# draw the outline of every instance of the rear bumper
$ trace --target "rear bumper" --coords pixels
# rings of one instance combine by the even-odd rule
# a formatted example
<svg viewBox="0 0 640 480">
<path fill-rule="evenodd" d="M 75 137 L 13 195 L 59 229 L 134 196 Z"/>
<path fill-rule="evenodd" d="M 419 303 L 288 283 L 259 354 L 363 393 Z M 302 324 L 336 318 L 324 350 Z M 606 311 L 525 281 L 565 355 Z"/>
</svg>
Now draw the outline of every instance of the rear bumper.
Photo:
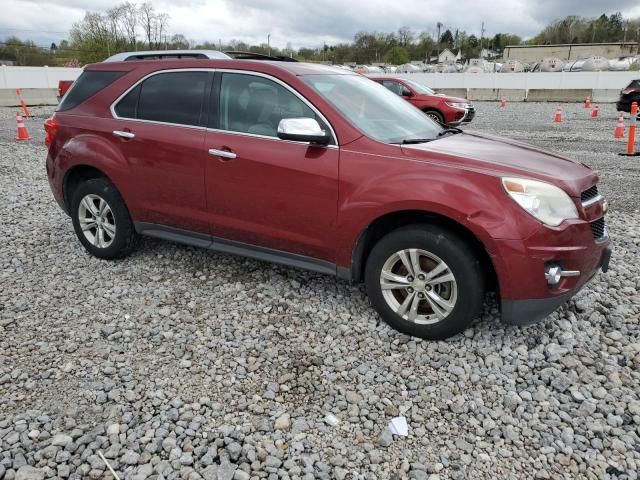
<svg viewBox="0 0 640 480">
<path fill-rule="evenodd" d="M 603 249 L 597 266 L 594 271 L 587 273 L 586 279 L 580 283 L 574 288 L 561 294 L 545 298 L 527 299 L 503 299 L 501 302 L 501 315 L 502 321 L 508 324 L 524 326 L 537 322 L 545 318 L 570 299 L 577 293 L 597 274 L 600 269 L 605 273 L 608 269 L 611 253 L 611 249 L 607 247 Z"/>
</svg>

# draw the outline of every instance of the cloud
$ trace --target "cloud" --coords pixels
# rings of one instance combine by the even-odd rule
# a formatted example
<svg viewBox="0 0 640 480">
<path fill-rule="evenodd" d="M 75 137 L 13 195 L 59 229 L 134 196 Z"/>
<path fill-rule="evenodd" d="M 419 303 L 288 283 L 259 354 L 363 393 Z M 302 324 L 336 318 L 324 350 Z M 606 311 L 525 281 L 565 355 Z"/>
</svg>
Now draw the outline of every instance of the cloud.
<svg viewBox="0 0 640 480">
<path fill-rule="evenodd" d="M 479 35 L 482 21 L 487 35 L 503 32 L 515 33 L 525 38 L 533 36 L 551 21 L 570 15 L 591 16 L 620 11 L 627 15 L 640 15 L 640 8 L 636 0 L 617 0 L 612 8 L 612 2 L 600 0 L 487 0 L 483 1 L 473 0 L 404 0 L 400 1 L 376 0 L 248 0 L 149 0 L 157 9 L 170 14 L 169 33 L 180 33 L 196 41 L 227 42 L 234 39 L 252 43 L 266 42 L 267 34 L 271 34 L 271 44 L 282 48 L 290 42 L 295 49 L 303 46 L 318 47 L 325 42 L 332 44 L 351 41 L 355 33 L 361 30 L 387 32 L 394 31 L 403 26 L 433 34 L 437 31 L 436 22 L 442 22 L 446 29 L 458 29 Z M 33 39 L 38 44 L 46 45 L 65 37 L 73 23 L 82 19 L 87 4 L 86 0 L 14 0 L 3 6 L 3 14 L 0 20 L 0 38 L 10 35 Z M 105 11 L 116 3 L 112 0 L 91 0 L 91 11 Z"/>
</svg>

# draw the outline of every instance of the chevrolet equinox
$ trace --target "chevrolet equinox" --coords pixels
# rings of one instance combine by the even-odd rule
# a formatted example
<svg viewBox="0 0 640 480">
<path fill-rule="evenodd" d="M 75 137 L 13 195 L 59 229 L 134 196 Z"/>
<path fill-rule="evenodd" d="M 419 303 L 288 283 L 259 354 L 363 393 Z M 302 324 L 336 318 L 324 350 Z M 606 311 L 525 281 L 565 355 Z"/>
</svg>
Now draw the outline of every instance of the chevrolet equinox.
<svg viewBox="0 0 640 480">
<path fill-rule="evenodd" d="M 463 330 L 481 311 L 486 291 L 497 292 L 503 321 L 522 325 L 545 317 L 583 287 L 601 269 L 606 271 L 610 255 L 604 215 L 608 206 L 598 191 L 596 174 L 583 164 L 532 146 L 490 135 L 443 127 L 383 86 L 360 75 L 332 67 L 300 63 L 229 59 L 181 59 L 109 62 L 87 66 L 45 125 L 48 152 L 46 167 L 53 196 L 70 217 L 80 243 L 94 256 L 110 260 L 130 254 L 140 234 L 330 274 L 354 283 L 363 281 L 373 307 L 386 322 L 403 333 L 429 339 L 446 338 Z"/>
</svg>

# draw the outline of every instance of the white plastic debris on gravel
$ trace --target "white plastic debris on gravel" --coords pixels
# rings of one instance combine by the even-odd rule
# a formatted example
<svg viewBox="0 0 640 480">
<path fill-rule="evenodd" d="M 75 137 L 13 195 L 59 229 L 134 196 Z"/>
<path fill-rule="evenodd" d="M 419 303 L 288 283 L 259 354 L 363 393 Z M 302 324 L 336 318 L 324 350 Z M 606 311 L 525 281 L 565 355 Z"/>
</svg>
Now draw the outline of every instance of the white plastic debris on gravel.
<svg viewBox="0 0 640 480">
<path fill-rule="evenodd" d="M 502 326 L 495 305 L 488 305 L 481 318 L 462 334 L 448 341 L 426 342 L 398 334 L 379 321 L 361 289 L 330 277 L 148 239 L 129 259 L 108 263 L 88 256 L 76 241 L 70 222 L 51 197 L 45 173 L 42 122 L 52 109 L 32 108 L 36 118 L 25 119 L 34 141 L 15 143 L 15 109 L 0 109 L 0 479 L 112 478 L 105 462 L 123 479 L 335 479 L 532 479 L 637 479 L 640 468 L 640 358 L 639 233 L 640 158 L 619 157 L 625 142 L 613 139 L 616 116 L 612 105 L 602 105 L 599 119 L 590 119 L 581 105 L 565 105 L 566 122 L 554 125 L 555 104 L 509 103 L 503 112 L 497 103 L 478 103 L 478 117 L 469 128 L 510 136 L 571 156 L 601 171 L 601 191 L 611 202 L 608 219 L 614 250 L 610 272 L 599 276 L 572 301 L 542 323 L 525 328 Z M 409 436 L 393 435 L 388 424 L 399 415 L 406 419 Z"/>
</svg>

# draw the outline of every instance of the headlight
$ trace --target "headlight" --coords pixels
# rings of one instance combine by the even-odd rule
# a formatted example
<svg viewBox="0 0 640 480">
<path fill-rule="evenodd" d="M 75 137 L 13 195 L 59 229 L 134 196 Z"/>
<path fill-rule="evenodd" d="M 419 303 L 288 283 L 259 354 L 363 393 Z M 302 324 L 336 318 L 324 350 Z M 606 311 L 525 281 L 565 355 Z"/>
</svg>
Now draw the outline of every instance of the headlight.
<svg viewBox="0 0 640 480">
<path fill-rule="evenodd" d="M 552 226 L 559 226 L 564 220 L 579 218 L 577 210 L 574 203 L 565 191 L 553 185 L 544 182 L 520 178 L 502 177 L 502 183 L 509 196 L 525 210 L 534 217 L 545 224 Z"/>
<path fill-rule="evenodd" d="M 451 102 L 445 102 L 448 106 L 456 108 L 464 109 L 468 108 L 468 104 L 467 103 Z"/>
</svg>

